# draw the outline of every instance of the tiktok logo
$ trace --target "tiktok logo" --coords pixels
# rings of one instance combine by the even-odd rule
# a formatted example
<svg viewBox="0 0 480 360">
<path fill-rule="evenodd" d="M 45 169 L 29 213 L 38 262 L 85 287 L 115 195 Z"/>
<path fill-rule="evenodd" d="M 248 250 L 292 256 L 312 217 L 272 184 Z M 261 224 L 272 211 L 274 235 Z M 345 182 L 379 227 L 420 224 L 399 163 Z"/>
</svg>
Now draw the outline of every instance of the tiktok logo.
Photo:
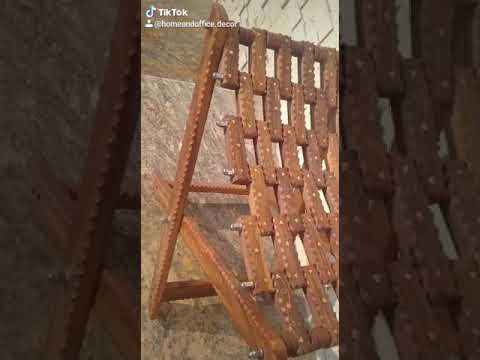
<svg viewBox="0 0 480 360">
<path fill-rule="evenodd" d="M 146 28 L 152 28 L 153 26 L 153 24 L 151 18 L 153 18 L 154 14 L 157 9 L 155 6 L 151 5 L 150 8 L 147 9 L 145 14 L 148 19 L 145 25 Z"/>
</svg>

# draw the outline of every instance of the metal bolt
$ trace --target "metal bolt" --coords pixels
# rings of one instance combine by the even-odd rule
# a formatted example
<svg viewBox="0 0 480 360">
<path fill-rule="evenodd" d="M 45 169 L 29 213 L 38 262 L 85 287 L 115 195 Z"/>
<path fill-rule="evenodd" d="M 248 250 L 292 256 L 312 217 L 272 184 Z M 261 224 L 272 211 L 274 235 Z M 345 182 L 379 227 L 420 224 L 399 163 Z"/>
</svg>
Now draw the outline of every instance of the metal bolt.
<svg viewBox="0 0 480 360">
<path fill-rule="evenodd" d="M 163 224 L 167 223 L 168 221 L 169 223 L 169 217 L 161 217 L 160 219 L 160 223 Z"/>
<path fill-rule="evenodd" d="M 58 283 L 66 281 L 66 273 L 63 271 L 53 271 L 55 272 L 51 272 L 48 274 L 48 278 L 50 281 Z"/>
<path fill-rule="evenodd" d="M 233 176 L 235 173 L 234 169 L 223 169 L 223 174 L 227 176 Z"/>
<path fill-rule="evenodd" d="M 336 263 L 336 259 L 331 253 L 327 253 L 328 259 L 331 264 L 335 264 Z"/>
<path fill-rule="evenodd" d="M 216 124 L 218 127 L 225 128 L 227 127 L 227 123 L 223 121 L 217 121 Z"/>
<path fill-rule="evenodd" d="M 265 300 L 264 296 L 260 295 L 255 295 L 254 298 L 255 301 L 258 302 L 264 302 Z"/>
<path fill-rule="evenodd" d="M 223 78 L 223 74 L 216 72 L 215 71 L 212 75 L 212 77 L 216 80 L 222 80 Z"/>
<path fill-rule="evenodd" d="M 253 288 L 255 285 L 253 281 L 247 281 L 245 282 L 241 282 L 240 285 L 241 288 Z"/>
<path fill-rule="evenodd" d="M 377 283 L 381 283 L 382 281 L 382 275 L 377 273 L 374 273 L 372 277 L 375 282 Z"/>
<path fill-rule="evenodd" d="M 251 359 L 263 359 L 264 355 L 262 350 L 253 350 L 248 353 L 248 358 Z"/>
<path fill-rule="evenodd" d="M 243 227 L 243 225 L 239 223 L 234 223 L 230 225 L 230 229 L 233 231 L 241 231 Z"/>
</svg>

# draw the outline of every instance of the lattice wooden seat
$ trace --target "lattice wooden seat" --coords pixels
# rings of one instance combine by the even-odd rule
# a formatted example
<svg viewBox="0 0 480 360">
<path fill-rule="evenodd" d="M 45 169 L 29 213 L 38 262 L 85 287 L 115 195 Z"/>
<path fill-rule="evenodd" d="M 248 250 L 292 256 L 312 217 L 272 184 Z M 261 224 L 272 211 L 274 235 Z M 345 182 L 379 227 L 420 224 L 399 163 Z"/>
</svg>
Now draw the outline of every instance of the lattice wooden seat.
<svg viewBox="0 0 480 360">
<path fill-rule="evenodd" d="M 208 30 L 184 139 L 178 162 L 177 173 L 172 189 L 166 180 L 159 180 L 158 195 L 169 212 L 166 236 L 161 239 L 159 260 L 152 286 L 150 316 L 156 319 L 161 301 L 212 295 L 211 288 L 219 295 L 238 329 L 253 351 L 250 355 L 273 359 L 283 359 L 338 344 L 338 322 L 327 293 L 338 286 L 338 210 L 338 138 L 335 132 L 338 89 L 338 54 L 332 49 L 327 49 L 305 42 L 292 41 L 289 37 L 257 29 L 252 30 L 236 27 L 231 29 L 213 28 Z M 193 219 L 182 216 L 189 191 L 214 192 L 247 195 L 250 214 L 239 218 L 231 228 L 238 231 L 247 276 L 239 280 L 225 265 L 203 237 Z M 215 79 L 219 80 L 222 87 L 236 92 L 237 114 L 227 114 L 223 120 L 227 166 L 224 172 L 232 184 L 190 184 L 214 85 Z M 200 283 L 185 282 L 166 284 L 177 235 L 180 230 L 183 234 L 194 255 L 199 261 L 210 282 Z M 269 304 L 282 325 L 278 327 L 268 322 L 255 300 L 260 296 Z M 249 71 L 239 71 L 239 45 L 249 47 Z M 308 324 L 294 298 L 300 290 L 313 320 Z M 266 76 L 267 48 L 275 51 L 275 77 Z M 210 17 L 214 20 L 228 20 L 223 8 L 215 3 Z M 292 81 L 292 55 L 299 59 L 299 83 Z M 315 62 L 320 63 L 322 87 L 315 87 Z M 284 100 L 288 102 L 288 123 L 282 119 L 280 103 Z M 255 108 L 254 98 L 258 94 L 263 100 L 262 117 Z M 253 139 L 254 156 L 249 156 L 245 139 Z M 306 122 L 305 104 L 310 106 L 311 125 Z M 266 250 L 273 241 L 273 257 L 269 262 Z M 300 257 L 296 250 L 304 248 L 305 257 Z"/>
<path fill-rule="evenodd" d="M 400 359 L 478 358 L 480 348 L 478 298 L 479 261 L 479 232 L 478 179 L 463 161 L 456 160 L 455 128 L 477 118 L 479 80 L 476 69 L 472 68 L 472 22 L 469 16 L 478 5 L 478 1 L 423 0 L 411 2 L 413 59 L 402 59 L 399 53 L 393 0 L 357 0 L 356 4 L 358 44 L 344 47 L 342 54 L 341 125 L 342 133 L 341 176 L 342 290 L 342 341 L 340 354 L 357 358 L 376 359 L 381 352 L 375 351 L 371 334 L 378 316 L 383 317 L 392 334 Z M 390 104 L 392 141 L 387 147 L 382 129 L 386 123 L 378 111 L 379 104 Z M 440 132 L 445 134 L 446 149 L 439 153 Z M 375 337 L 379 344 L 386 338 Z"/>
</svg>

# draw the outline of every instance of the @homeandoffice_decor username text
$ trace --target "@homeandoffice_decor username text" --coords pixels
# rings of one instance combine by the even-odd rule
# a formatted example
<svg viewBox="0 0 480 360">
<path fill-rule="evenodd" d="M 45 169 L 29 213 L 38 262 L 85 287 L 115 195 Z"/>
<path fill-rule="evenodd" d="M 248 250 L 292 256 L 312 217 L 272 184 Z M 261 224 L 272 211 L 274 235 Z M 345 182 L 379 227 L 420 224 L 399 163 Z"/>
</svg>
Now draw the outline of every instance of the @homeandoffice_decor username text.
<svg viewBox="0 0 480 360">
<path fill-rule="evenodd" d="M 238 26 L 238 23 L 234 21 L 221 21 L 221 20 L 214 22 L 206 20 L 177 21 L 155 20 L 152 25 L 153 28 L 211 28 L 215 27 L 222 28 L 232 28 Z"/>
</svg>

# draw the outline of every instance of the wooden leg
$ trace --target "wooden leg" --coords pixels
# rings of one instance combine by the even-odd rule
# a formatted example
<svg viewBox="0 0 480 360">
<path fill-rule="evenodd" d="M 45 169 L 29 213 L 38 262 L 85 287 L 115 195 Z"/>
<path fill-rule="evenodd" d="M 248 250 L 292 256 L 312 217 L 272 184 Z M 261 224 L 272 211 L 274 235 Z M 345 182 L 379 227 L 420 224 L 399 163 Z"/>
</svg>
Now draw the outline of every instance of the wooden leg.
<svg viewBox="0 0 480 360">
<path fill-rule="evenodd" d="M 129 286 L 126 278 L 122 273 L 105 268 L 101 277 L 94 308 L 94 312 L 99 322 L 110 335 L 119 352 L 124 355 L 126 359 L 138 359 L 140 355 L 141 336 L 139 322 L 140 318 L 139 309 L 139 302 L 134 301 L 136 296 L 134 289 Z M 36 215 L 35 218 L 46 231 L 52 253 L 63 258 L 67 256 L 68 250 L 72 245 L 68 236 L 68 224 L 70 223 L 74 206 L 74 202 L 65 190 L 54 177 L 49 169 L 48 164 L 42 161 L 38 161 L 30 166 L 34 187 L 34 195 L 33 208 Z M 58 291 L 52 295 L 60 297 L 57 306 L 63 306 L 63 292 L 60 286 L 56 286 Z"/>
<path fill-rule="evenodd" d="M 196 82 L 186 126 L 185 133 L 177 164 L 177 172 L 170 201 L 167 207 L 169 221 L 164 235 L 160 241 L 160 246 L 157 257 L 157 261 L 152 282 L 149 306 L 149 314 L 152 319 L 158 316 L 161 303 L 173 257 L 177 237 L 181 227 L 184 210 L 204 129 L 213 92 L 215 80 L 212 75 L 218 67 L 227 33 L 227 28 L 214 27 L 207 30 L 204 42 L 203 53 L 199 70 L 199 75 Z M 223 7 L 214 2 L 209 20 L 215 23 L 221 20 L 227 22 L 228 18 Z"/>
<path fill-rule="evenodd" d="M 195 182 L 190 185 L 189 192 L 208 193 L 228 194 L 239 195 L 248 195 L 248 189 L 246 186 L 230 184 L 219 184 L 204 182 Z M 173 181 L 168 181 L 169 185 L 173 187 Z"/>
<path fill-rule="evenodd" d="M 97 105 L 82 178 L 78 188 L 78 197 L 68 229 L 68 235 L 71 246 L 68 250 L 65 272 L 67 276 L 62 288 L 63 296 L 52 317 L 52 331 L 48 333 L 45 357 L 52 360 L 77 359 L 81 349 L 89 317 L 94 306 L 102 276 L 105 257 L 110 244 L 113 217 L 122 181 L 124 177 L 134 133 L 139 119 L 140 93 L 140 63 L 139 34 L 140 20 L 137 1 L 121 0 L 118 7 L 117 19 L 113 33 L 109 57 Z"/>
</svg>

